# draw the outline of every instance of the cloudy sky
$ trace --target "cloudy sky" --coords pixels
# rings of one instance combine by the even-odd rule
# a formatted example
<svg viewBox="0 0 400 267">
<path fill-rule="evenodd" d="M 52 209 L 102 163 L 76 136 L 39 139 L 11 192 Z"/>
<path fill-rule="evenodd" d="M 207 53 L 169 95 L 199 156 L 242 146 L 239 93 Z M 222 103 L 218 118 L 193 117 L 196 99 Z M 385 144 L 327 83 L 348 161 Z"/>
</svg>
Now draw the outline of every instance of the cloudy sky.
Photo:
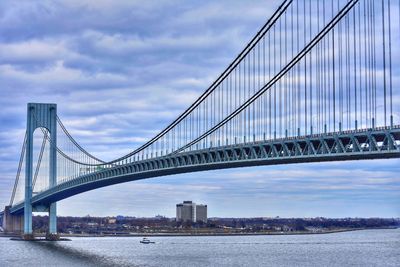
<svg viewBox="0 0 400 267">
<path fill-rule="evenodd" d="M 26 102 L 57 103 L 59 116 L 77 141 L 96 156 L 108 160 L 126 154 L 153 136 L 173 120 L 199 96 L 238 54 L 282 1 L 144 1 L 73 0 L 69 1 L 0 1 L 0 161 L 0 205 L 6 205 L 11 195 L 26 123 Z M 208 204 L 209 216 L 230 217 L 270 216 L 295 217 L 325 216 L 330 217 L 400 217 L 400 160 L 365 161 L 301 164 L 213 171 L 156 178 L 112 186 L 85 193 L 59 202 L 59 215 L 111 215 L 152 216 L 158 214 L 175 217 L 175 204 L 185 199 Z"/>
</svg>

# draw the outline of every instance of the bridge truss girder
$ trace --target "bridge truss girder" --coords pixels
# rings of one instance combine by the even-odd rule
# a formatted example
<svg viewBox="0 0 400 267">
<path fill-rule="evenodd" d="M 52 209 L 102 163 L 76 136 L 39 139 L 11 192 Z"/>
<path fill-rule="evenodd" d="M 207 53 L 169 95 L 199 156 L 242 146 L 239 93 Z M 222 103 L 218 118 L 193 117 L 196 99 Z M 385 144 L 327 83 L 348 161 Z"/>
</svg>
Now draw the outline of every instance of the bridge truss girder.
<svg viewBox="0 0 400 267">
<path fill-rule="evenodd" d="M 287 164 L 294 163 L 372 159 L 393 158 L 400 158 L 400 126 L 394 127 L 385 127 L 373 129 L 316 135 L 300 136 L 296 138 L 283 139 L 239 144 L 186 152 L 131 163 L 117 166 L 82 176 L 78 178 L 55 186 L 33 197 L 32 202 L 33 206 L 44 205 L 87 191 L 114 184 L 149 178 L 182 173 L 240 167 Z M 23 203 L 19 203 L 10 209 L 13 214 L 23 211 Z"/>
</svg>

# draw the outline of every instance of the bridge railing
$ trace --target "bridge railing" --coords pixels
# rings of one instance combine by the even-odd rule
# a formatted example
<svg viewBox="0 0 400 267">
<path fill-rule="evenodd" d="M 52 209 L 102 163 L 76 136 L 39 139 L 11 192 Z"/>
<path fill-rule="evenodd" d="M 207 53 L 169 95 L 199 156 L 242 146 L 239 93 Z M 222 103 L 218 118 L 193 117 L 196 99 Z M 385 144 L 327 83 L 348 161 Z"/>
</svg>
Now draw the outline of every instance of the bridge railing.
<svg viewBox="0 0 400 267">
<path fill-rule="evenodd" d="M 145 160 L 171 156 L 182 153 L 224 146 L 262 142 L 270 140 L 282 141 L 323 135 L 350 134 L 393 129 L 399 129 L 400 107 L 393 104 L 393 99 L 400 97 L 394 70 L 397 66 L 393 56 L 400 53 L 400 30 L 394 23 L 400 24 L 400 5 L 391 1 L 354 0 L 321 1 L 301 0 L 285 0 L 262 28 L 230 65 L 193 104 L 174 121 L 153 138 L 128 154 L 108 162 L 99 159 L 81 147 L 68 131 L 61 120 L 57 117 L 57 184 L 64 183 L 85 175 Z M 38 194 L 49 189 L 48 175 L 50 139 L 46 129 L 40 129 L 38 135 L 43 145 L 35 153 L 36 163 L 32 189 Z M 11 202 L 16 203 L 24 200 L 24 152 L 22 152 Z M 40 116 L 35 114 L 35 119 L 40 120 Z"/>
</svg>

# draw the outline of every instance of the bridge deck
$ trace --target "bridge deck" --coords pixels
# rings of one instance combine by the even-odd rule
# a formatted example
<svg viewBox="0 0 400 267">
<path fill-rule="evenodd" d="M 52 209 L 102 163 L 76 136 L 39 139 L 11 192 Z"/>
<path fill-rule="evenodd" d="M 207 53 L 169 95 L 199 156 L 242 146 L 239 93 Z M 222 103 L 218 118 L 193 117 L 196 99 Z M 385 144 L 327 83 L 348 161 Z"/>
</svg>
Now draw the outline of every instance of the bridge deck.
<svg viewBox="0 0 400 267">
<path fill-rule="evenodd" d="M 41 192 L 32 198 L 32 205 L 37 206 L 44 205 L 67 198 L 74 195 L 109 185 L 148 178 L 190 172 L 240 167 L 310 162 L 371 159 L 400 158 L 400 126 L 354 131 L 342 132 L 303 136 L 292 138 L 285 138 L 260 142 L 244 143 L 183 152 L 130 163 L 105 169 L 78 177 Z M 11 213 L 18 213 L 23 211 L 23 201 L 11 208 Z"/>
</svg>

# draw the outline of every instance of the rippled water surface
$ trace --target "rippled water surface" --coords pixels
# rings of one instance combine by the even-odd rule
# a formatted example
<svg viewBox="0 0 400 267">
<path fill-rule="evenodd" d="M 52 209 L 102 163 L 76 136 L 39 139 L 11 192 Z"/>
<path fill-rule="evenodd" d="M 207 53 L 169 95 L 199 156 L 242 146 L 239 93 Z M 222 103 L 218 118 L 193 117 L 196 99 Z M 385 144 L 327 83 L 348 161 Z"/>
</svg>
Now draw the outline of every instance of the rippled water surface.
<svg viewBox="0 0 400 267">
<path fill-rule="evenodd" d="M 186 266 L 309 266 L 400 266 L 400 229 L 394 230 L 369 230 L 331 234 L 315 235 L 269 236 L 234 236 L 212 237 L 150 237 L 156 244 L 140 244 L 141 237 L 134 237 L 72 238 L 71 242 L 32 242 L 12 241 L 7 238 L 0 238 L 0 266 Z"/>
</svg>

